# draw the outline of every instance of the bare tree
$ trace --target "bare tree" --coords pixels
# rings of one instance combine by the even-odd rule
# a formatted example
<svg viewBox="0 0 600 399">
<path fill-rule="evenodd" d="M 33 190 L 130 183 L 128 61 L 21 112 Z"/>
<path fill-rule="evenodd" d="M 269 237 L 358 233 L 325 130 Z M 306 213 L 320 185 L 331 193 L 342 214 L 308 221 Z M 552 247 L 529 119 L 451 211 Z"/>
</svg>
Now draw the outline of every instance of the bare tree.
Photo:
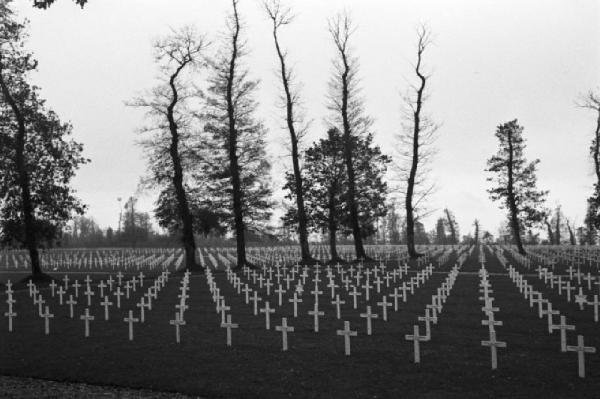
<svg viewBox="0 0 600 399">
<path fill-rule="evenodd" d="M 586 217 L 586 224 L 593 225 L 595 229 L 600 228 L 600 94 L 590 90 L 586 95 L 580 96 L 576 103 L 579 107 L 591 110 L 595 112 L 597 117 L 594 135 L 590 149 L 590 153 L 592 157 L 594 165 L 594 170 L 596 177 L 596 181 L 594 185 L 594 190 L 592 196 L 588 198 L 588 211 Z"/>
<path fill-rule="evenodd" d="M 438 127 L 423 110 L 428 98 L 426 85 L 430 76 L 424 72 L 423 61 L 423 55 L 431 43 L 431 33 L 426 26 L 420 26 L 417 31 L 417 59 L 414 69 L 418 83 L 410 86 L 408 93 L 404 97 L 405 108 L 403 118 L 405 122 L 402 127 L 402 131 L 399 137 L 399 149 L 400 161 L 397 166 L 399 170 L 402 183 L 404 189 L 407 231 L 406 237 L 409 256 L 415 258 L 420 256 L 415 247 L 415 224 L 419 217 L 425 213 L 422 209 L 424 202 L 434 189 L 434 185 L 428 181 L 429 166 L 435 153 L 433 145 Z"/>
<path fill-rule="evenodd" d="M 155 60 L 159 65 L 161 73 L 161 83 L 144 96 L 133 100 L 129 105 L 147 109 L 147 113 L 156 124 L 142 130 L 146 132 L 156 132 L 151 159 L 155 184 L 159 184 L 168 179 L 175 192 L 178 212 L 182 225 L 182 241 L 185 251 L 187 269 L 193 271 L 201 269 L 195 258 L 196 247 L 193 230 L 193 221 L 185 186 L 184 161 L 182 154 L 185 150 L 187 138 L 190 134 L 190 111 L 188 107 L 189 100 L 197 96 L 189 78 L 189 73 L 204 65 L 204 54 L 207 44 L 205 38 L 189 26 L 178 31 L 174 31 L 168 36 L 154 43 Z"/>
<path fill-rule="evenodd" d="M 282 7 L 279 0 L 271 0 L 262 2 L 267 14 L 272 23 L 272 33 L 279 64 L 279 70 L 284 94 L 281 99 L 285 109 L 285 122 L 290 135 L 291 151 L 294 181 L 294 185 L 298 225 L 298 233 L 303 264 L 311 264 L 316 263 L 310 253 L 308 238 L 307 218 L 304 201 L 303 180 L 300 163 L 299 146 L 300 141 L 306 130 L 302 115 L 296 110 L 300 103 L 300 96 L 298 88 L 295 82 L 293 69 L 287 65 L 287 52 L 281 49 L 278 33 L 280 28 L 291 23 L 294 17 L 290 9 Z"/>
<path fill-rule="evenodd" d="M 368 259 L 364 248 L 359 217 L 353 148 L 354 138 L 368 133 L 372 124 L 372 119 L 364 114 L 364 101 L 360 95 L 358 72 L 358 60 L 353 54 L 350 44 L 350 40 L 355 29 L 350 17 L 346 12 L 328 20 L 328 28 L 334 43 L 337 54 L 333 62 L 333 75 L 329 84 L 329 100 L 328 107 L 331 112 L 331 119 L 329 123 L 332 127 L 336 127 L 342 132 L 344 141 L 344 156 L 348 180 L 347 205 L 350 217 L 351 228 L 354 241 L 355 252 L 358 259 Z"/>
</svg>

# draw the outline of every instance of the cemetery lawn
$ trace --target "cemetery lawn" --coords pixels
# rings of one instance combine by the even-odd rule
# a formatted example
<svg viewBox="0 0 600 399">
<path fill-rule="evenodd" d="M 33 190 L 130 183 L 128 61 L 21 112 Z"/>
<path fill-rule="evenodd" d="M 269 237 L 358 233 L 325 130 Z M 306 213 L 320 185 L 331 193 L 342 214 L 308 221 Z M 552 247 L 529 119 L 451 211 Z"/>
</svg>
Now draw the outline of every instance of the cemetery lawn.
<svg viewBox="0 0 600 399">
<path fill-rule="evenodd" d="M 341 320 L 335 319 L 335 309 L 329 302 L 329 290 L 322 283 L 321 308 L 327 314 L 320 319 L 320 333 L 313 332 L 313 319 L 305 313 L 313 307 L 313 297 L 306 291 L 296 319 L 292 317 L 292 306 L 288 303 L 272 315 L 270 331 L 265 330 L 264 315 L 254 316 L 251 303 L 245 305 L 243 295 L 237 295 L 222 272 L 214 272 L 218 285 L 222 288 L 234 322 L 241 326 L 233 331 L 233 347 L 226 347 L 226 336 L 203 276 L 191 276 L 186 325 L 181 328 L 181 344 L 175 343 L 175 329 L 168 321 L 174 318 L 180 276 L 171 277 L 143 323 L 134 324 L 134 341 L 128 341 L 128 326 L 123 320 L 128 310 L 137 310 L 133 299 L 123 300 L 121 310 L 111 309 L 111 320 L 105 322 L 103 309 L 96 299 L 89 310 L 96 319 L 90 323 L 90 338 L 84 338 L 84 324 L 79 318 L 85 306 L 77 305 L 74 319 L 69 319 L 68 306 L 62 306 L 44 289 L 55 317 L 50 321 L 50 335 L 44 335 L 44 319 L 40 318 L 26 290 L 16 291 L 14 331 L 9 334 L 5 316 L 0 327 L 0 374 L 4 375 L 182 393 L 210 398 L 389 398 L 423 397 L 428 398 L 545 397 L 597 398 L 600 391 L 600 362 L 598 354 L 586 356 L 586 379 L 577 378 L 577 354 L 560 352 L 559 332 L 548 335 L 546 318 L 541 319 L 519 292 L 497 260 L 489 259 L 487 266 L 495 298 L 494 306 L 501 307 L 495 318 L 504 324 L 496 329 L 498 340 L 506 342 L 508 347 L 498 349 L 498 370 L 490 371 L 490 350 L 480 342 L 489 338 L 487 327 L 481 325 L 483 304 L 478 299 L 477 257 L 472 254 L 461 270 L 437 324 L 432 326 L 432 340 L 421 344 L 421 365 L 413 364 L 413 343 L 404 339 L 404 334 L 411 334 L 413 326 L 450 270 L 449 265 L 436 268 L 434 274 L 395 312 L 390 308 L 387 322 L 381 321 L 381 308 L 374 307 L 380 318 L 373 321 L 373 336 L 366 336 L 366 321 L 358 316 L 366 310 L 363 297 L 357 311 L 353 310 L 350 296 L 345 297 Z M 576 305 L 548 290 L 543 291 L 570 321 L 577 320 L 577 333 L 585 336 L 586 345 L 600 348 L 600 336 L 590 311 L 580 312 Z M 344 341 L 335 331 L 343 328 L 343 320 L 348 320 L 359 335 L 351 340 L 351 356 L 344 356 Z M 289 352 L 281 351 L 281 333 L 274 330 L 283 316 L 288 317 L 288 325 L 296 327 L 289 335 Z M 278 295 L 271 291 L 270 303 L 276 304 Z M 575 335 L 570 331 L 569 343 L 574 345 Z M 530 280 L 534 285 L 540 281 L 531 276 Z"/>
</svg>

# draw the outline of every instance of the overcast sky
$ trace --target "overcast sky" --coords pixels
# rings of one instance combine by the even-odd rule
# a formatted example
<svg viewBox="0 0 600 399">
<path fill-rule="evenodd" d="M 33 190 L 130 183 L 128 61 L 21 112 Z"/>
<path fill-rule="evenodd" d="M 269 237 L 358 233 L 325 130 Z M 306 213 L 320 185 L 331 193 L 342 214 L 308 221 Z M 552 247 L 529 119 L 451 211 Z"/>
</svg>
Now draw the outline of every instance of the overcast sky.
<svg viewBox="0 0 600 399">
<path fill-rule="evenodd" d="M 485 169 L 486 161 L 496 150 L 495 126 L 517 117 L 524 127 L 528 159 L 540 158 L 539 187 L 550 191 L 548 206 L 562 204 L 565 214 L 579 224 L 584 218 L 586 200 L 594 184 L 589 151 L 596 116 L 575 106 L 577 95 L 600 86 L 600 2 L 593 0 L 536 1 L 304 0 L 290 2 L 298 17 L 280 36 L 304 86 L 303 96 L 312 125 L 310 140 L 324 135 L 325 98 L 334 50 L 326 29 L 327 18 L 346 8 L 359 28 L 351 42 L 360 60 L 360 74 L 367 111 L 375 120 L 376 141 L 391 155 L 401 118 L 401 97 L 412 80 L 411 65 L 415 57 L 416 27 L 425 22 L 434 33 L 435 44 L 425 55 L 425 66 L 431 73 L 431 98 L 425 109 L 441 125 L 432 175 L 438 189 L 428 202 L 433 214 L 425 221 L 428 230 L 446 206 L 455 212 L 463 234 L 471 230 L 473 218 L 481 219 L 482 227 L 495 234 L 505 215 L 488 199 Z M 39 72 L 34 77 L 49 105 L 64 119 L 73 122 L 75 138 L 85 144 L 85 155 L 93 161 L 81 169 L 73 183 L 80 196 L 89 206 L 89 213 L 104 227 L 118 225 L 118 198 L 131 196 L 146 169 L 135 130 L 144 124 L 141 111 L 126 107 L 124 102 L 155 84 L 156 69 L 151 56 L 151 43 L 171 28 L 192 24 L 215 40 L 231 7 L 228 0 L 93 0 L 82 10 L 69 0 L 58 0 L 47 12 L 33 9 L 30 0 L 15 0 L 20 15 L 31 20 L 29 47 L 39 60 Z M 258 0 L 240 0 L 240 12 L 246 23 L 245 37 L 252 54 L 246 59 L 254 77 L 262 80 L 258 96 L 261 117 L 269 128 L 270 152 L 274 162 L 273 177 L 277 187 L 281 182 L 282 171 L 291 162 L 283 158 L 280 143 L 288 137 L 281 123 L 276 106 L 279 85 L 274 48 L 269 25 Z M 140 202 L 141 209 L 151 211 L 154 196 L 148 193 Z"/>
</svg>

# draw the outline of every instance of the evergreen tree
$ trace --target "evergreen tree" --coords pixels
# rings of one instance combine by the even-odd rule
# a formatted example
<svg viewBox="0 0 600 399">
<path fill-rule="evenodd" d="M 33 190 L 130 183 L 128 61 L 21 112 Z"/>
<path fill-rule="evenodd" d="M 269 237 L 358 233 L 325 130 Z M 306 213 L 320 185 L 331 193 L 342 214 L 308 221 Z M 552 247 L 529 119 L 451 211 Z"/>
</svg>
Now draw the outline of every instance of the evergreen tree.
<svg viewBox="0 0 600 399">
<path fill-rule="evenodd" d="M 495 183 L 494 187 L 488 190 L 490 197 L 493 201 L 500 201 L 502 207 L 507 209 L 513 237 L 520 254 L 526 254 L 522 241 L 521 234 L 524 229 L 542 221 L 544 217 L 543 204 L 548 191 L 537 190 L 536 167 L 540 160 L 536 160 L 528 164 L 524 156 L 525 142 L 522 135 L 523 129 L 516 120 L 498 126 L 495 134 L 499 141 L 499 151 L 489 159 L 487 163 L 488 167 L 486 171 L 491 172 L 494 176 L 488 177 L 488 181 Z"/>
<path fill-rule="evenodd" d="M 243 58 L 246 54 L 245 43 L 240 36 L 243 26 L 237 9 L 238 1 L 232 0 L 233 12 L 227 19 L 227 32 L 223 46 L 211 65 L 212 73 L 208 90 L 207 109 L 204 115 L 205 129 L 213 138 L 213 160 L 207 167 L 206 172 L 211 180 L 208 189 L 210 193 L 210 206 L 216 213 L 229 215 L 226 220 L 234 232 L 237 246 L 237 267 L 247 266 L 245 233 L 250 229 L 265 232 L 271 206 L 270 165 L 266 155 L 266 130 L 261 121 L 256 118 L 257 103 L 254 98 L 259 81 L 250 79 L 249 72 L 243 65 Z"/>
<path fill-rule="evenodd" d="M 305 195 L 309 228 L 314 231 L 328 231 L 332 262 L 340 261 L 336 248 L 336 236 L 339 232 L 344 235 L 352 234 L 353 227 L 346 197 L 348 184 L 344 154 L 344 137 L 338 129 L 329 129 L 327 138 L 322 139 L 306 150 L 304 168 L 306 178 Z M 376 219 L 386 215 L 385 197 L 387 186 L 383 179 L 389 158 L 381 153 L 380 149 L 372 144 L 372 134 L 362 138 L 354 138 L 353 146 L 358 156 L 354 160 L 356 167 L 355 177 L 360 187 L 357 193 L 357 203 L 362 207 L 358 217 L 364 239 L 374 234 Z M 287 198 L 291 200 L 295 194 L 295 179 L 291 173 L 287 173 L 285 188 L 288 192 Z M 286 225 L 295 226 L 297 215 L 296 210 L 291 206 L 284 218 Z"/>
<path fill-rule="evenodd" d="M 448 243 L 448 242 L 445 229 L 445 222 L 443 218 L 439 218 L 437 221 L 436 226 L 435 243 L 439 245 L 444 245 Z"/>
</svg>

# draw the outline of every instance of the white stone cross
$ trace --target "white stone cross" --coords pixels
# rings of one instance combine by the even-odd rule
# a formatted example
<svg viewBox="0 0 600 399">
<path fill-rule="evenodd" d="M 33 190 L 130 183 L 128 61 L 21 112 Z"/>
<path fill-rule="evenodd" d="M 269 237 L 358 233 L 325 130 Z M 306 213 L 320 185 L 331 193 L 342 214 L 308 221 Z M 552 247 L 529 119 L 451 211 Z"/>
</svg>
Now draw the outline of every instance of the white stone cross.
<svg viewBox="0 0 600 399">
<path fill-rule="evenodd" d="M 425 309 L 425 316 L 419 316 L 418 319 L 419 321 L 423 321 L 425 322 L 426 332 L 425 336 L 427 337 L 427 341 L 431 339 L 431 335 L 430 322 L 434 320 L 434 319 L 430 314 L 430 309 Z"/>
<path fill-rule="evenodd" d="M 368 304 L 366 313 L 361 313 L 360 316 L 362 318 L 366 318 L 367 326 L 367 335 L 371 335 L 372 333 L 372 319 L 378 318 L 378 315 L 371 312 L 371 305 L 370 307 Z"/>
<path fill-rule="evenodd" d="M 548 328 L 548 332 L 552 335 L 553 328 L 552 330 L 553 322 L 553 315 L 558 315 L 561 313 L 557 310 L 553 310 L 551 301 L 547 301 L 547 306 L 546 310 L 541 311 L 542 316 L 543 315 L 547 315 Z"/>
<path fill-rule="evenodd" d="M 502 326 L 504 322 L 500 321 L 496 321 L 494 318 L 494 313 L 490 311 L 487 315 L 488 319 L 486 320 L 482 320 L 481 323 L 483 325 L 487 325 L 489 329 L 490 332 L 495 330 L 495 326 Z"/>
<path fill-rule="evenodd" d="M 87 296 L 87 305 L 88 307 L 91 306 L 91 296 L 94 296 L 95 294 L 91 289 L 89 285 L 88 285 L 86 290 L 84 293 L 85 296 Z"/>
<path fill-rule="evenodd" d="M 128 317 L 124 318 L 124 322 L 127 322 L 129 325 L 129 340 L 132 341 L 133 339 L 133 323 L 139 322 L 139 319 L 133 317 L 133 311 L 129 309 L 129 313 Z"/>
<path fill-rule="evenodd" d="M 578 356 L 578 374 L 580 378 L 585 378 L 585 353 L 592 353 L 590 354 L 596 353 L 596 347 L 586 347 L 584 344 L 584 339 L 583 335 L 578 335 L 577 339 L 578 341 L 577 346 L 573 346 L 569 345 L 566 348 L 567 351 L 577 352 Z"/>
<path fill-rule="evenodd" d="M 566 346 L 566 331 L 569 330 L 575 330 L 575 326 L 573 325 L 567 325 L 566 322 L 566 316 L 562 315 L 560 317 L 560 324 L 556 325 L 552 325 L 551 330 L 552 328 L 552 331 L 556 330 L 560 330 L 561 346 L 561 352 L 565 352 L 567 351 Z"/>
<path fill-rule="evenodd" d="M 387 302 L 387 297 L 385 296 L 384 295 L 381 302 L 377 302 L 377 305 L 381 307 L 382 309 L 382 317 L 383 321 L 387 321 L 387 307 L 391 307 L 393 305 L 392 304 Z"/>
<path fill-rule="evenodd" d="M 222 322 L 221 324 L 221 328 L 225 328 L 227 329 L 226 338 L 227 346 L 231 346 L 232 344 L 232 332 L 231 330 L 240 326 L 236 323 L 232 323 L 231 320 L 231 316 L 229 313 L 226 317 L 226 322 Z"/>
<path fill-rule="evenodd" d="M 335 300 L 331 302 L 331 304 L 336 306 L 336 315 L 337 319 L 340 319 L 341 317 L 341 309 L 340 305 L 345 304 L 345 301 L 340 300 L 339 294 L 336 294 L 335 296 Z"/>
<path fill-rule="evenodd" d="M 496 341 L 496 331 L 489 331 L 490 337 L 488 341 L 481 341 L 481 346 L 489 346 L 491 351 L 491 366 L 492 370 L 497 369 L 497 348 L 502 348 L 506 347 L 506 342 Z"/>
<path fill-rule="evenodd" d="M 423 341 L 428 341 L 429 338 L 426 336 L 420 336 L 419 333 L 419 327 L 418 325 L 414 325 L 413 330 L 413 335 L 405 335 L 405 339 L 411 341 L 413 341 L 414 353 L 414 363 L 420 363 L 420 342 Z"/>
<path fill-rule="evenodd" d="M 59 304 L 62 305 L 63 305 L 63 295 L 64 295 L 66 291 L 63 289 L 62 285 L 58 288 L 57 292 L 59 296 Z"/>
<path fill-rule="evenodd" d="M 264 308 L 262 308 L 260 309 L 260 313 L 265 313 L 265 326 L 268 331 L 270 328 L 270 314 L 275 312 L 275 310 L 271 308 L 270 309 L 269 301 L 265 301 L 265 303 Z"/>
<path fill-rule="evenodd" d="M 96 318 L 95 317 L 90 315 L 89 312 L 89 308 L 86 308 L 85 311 L 84 315 L 81 315 L 79 319 L 84 320 L 85 324 L 85 332 L 84 336 L 88 338 L 90 333 L 89 322 L 94 320 Z"/>
<path fill-rule="evenodd" d="M 176 343 L 180 343 L 180 326 L 182 326 L 186 324 L 185 320 L 182 319 L 179 312 L 175 312 L 175 319 L 169 321 L 170 325 L 174 325 L 175 326 L 176 336 Z"/>
<path fill-rule="evenodd" d="M 587 295 L 585 295 L 584 296 L 582 287 L 579 287 L 579 290 L 577 295 L 575 295 L 575 301 L 579 306 L 580 310 L 584 310 L 584 305 L 588 303 L 587 299 Z"/>
<path fill-rule="evenodd" d="M 51 296 L 54 297 L 55 297 L 55 293 L 57 285 L 55 281 L 53 279 L 52 281 L 49 285 L 49 286 L 51 289 Z"/>
<path fill-rule="evenodd" d="M 287 333 L 290 332 L 294 332 L 294 327 L 290 326 L 287 325 L 287 319 L 286 317 L 282 317 L 282 324 L 281 326 L 277 326 L 274 328 L 278 331 L 281 331 L 282 335 L 282 339 L 283 351 L 287 351 L 288 349 L 288 342 Z"/>
<path fill-rule="evenodd" d="M 117 299 L 117 308 L 120 309 L 121 305 L 121 297 L 123 294 L 123 293 L 120 286 L 118 286 L 114 293 Z"/>
<path fill-rule="evenodd" d="M 278 306 L 282 306 L 283 298 L 283 294 L 287 291 L 283 289 L 281 284 L 279 284 L 278 289 L 274 290 L 276 291 L 274 292 L 278 294 Z"/>
<path fill-rule="evenodd" d="M 4 313 L 4 316 L 8 317 L 8 331 L 11 332 L 13 331 L 13 318 L 17 316 L 17 313 L 12 311 L 12 309 L 9 309 L 9 311 Z"/>
<path fill-rule="evenodd" d="M 313 310 L 309 311 L 308 312 L 309 315 L 313 316 L 314 328 L 314 332 L 319 332 L 319 316 L 324 316 L 324 311 L 319 311 L 318 304 L 319 303 L 315 302 Z"/>
<path fill-rule="evenodd" d="M 298 293 L 294 291 L 293 298 L 287 300 L 292 303 L 293 303 L 293 311 L 294 317 L 298 317 L 298 313 L 297 311 L 298 309 L 297 304 L 303 302 L 303 300 L 298 298 Z"/>
<path fill-rule="evenodd" d="M 105 296 L 105 300 L 100 303 L 104 308 L 104 311 L 105 321 L 108 321 L 109 319 L 109 306 L 113 306 L 113 302 L 111 302 L 108 300 L 108 296 Z"/>
<path fill-rule="evenodd" d="M 69 300 L 65 302 L 65 303 L 69 305 L 70 317 L 72 320 L 74 316 L 74 312 L 73 305 L 77 305 L 77 301 L 74 300 L 72 295 L 69 295 Z"/>
<path fill-rule="evenodd" d="M 362 293 L 358 292 L 356 286 L 353 286 L 353 290 L 349 295 L 353 297 L 353 305 L 354 309 L 357 309 L 357 296 L 362 296 Z"/>
<path fill-rule="evenodd" d="M 104 294 L 104 288 L 108 287 L 107 286 L 102 279 L 98 285 L 97 285 L 100 290 L 100 296 L 102 297 L 106 296 Z"/>
<path fill-rule="evenodd" d="M 350 339 L 351 336 L 357 336 L 357 331 L 354 331 L 350 330 L 350 322 L 348 321 L 344 321 L 344 329 L 342 330 L 337 330 L 336 334 L 340 336 L 344 336 L 345 346 L 345 355 L 348 356 L 351 354 L 351 350 Z"/>
<path fill-rule="evenodd" d="M 258 296 L 258 292 L 256 291 L 253 292 L 253 296 L 251 299 L 253 302 L 253 309 L 255 317 L 257 314 L 258 316 L 258 302 L 263 298 L 259 297 Z"/>
</svg>

